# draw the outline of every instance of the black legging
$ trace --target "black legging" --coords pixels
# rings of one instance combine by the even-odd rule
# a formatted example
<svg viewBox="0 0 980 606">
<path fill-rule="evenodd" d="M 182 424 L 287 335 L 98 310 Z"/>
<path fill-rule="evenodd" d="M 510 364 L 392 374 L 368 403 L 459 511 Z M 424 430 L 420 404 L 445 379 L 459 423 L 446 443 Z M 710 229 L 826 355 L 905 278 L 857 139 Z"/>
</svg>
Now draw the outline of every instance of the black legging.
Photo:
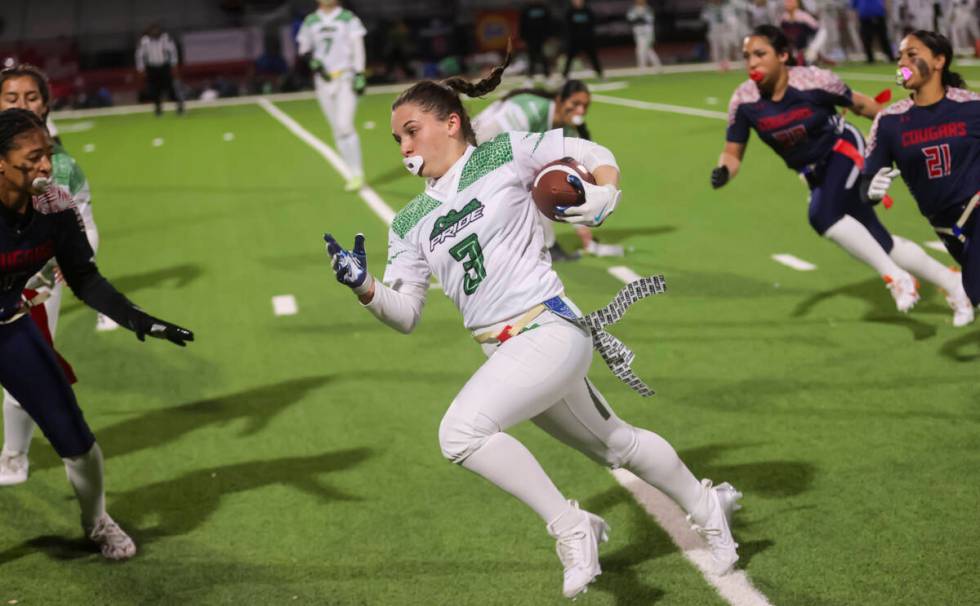
<svg viewBox="0 0 980 606">
<path fill-rule="evenodd" d="M 543 40 L 525 40 L 528 54 L 528 64 L 527 77 L 530 78 L 534 75 L 536 66 L 540 65 L 541 71 L 545 77 L 550 77 L 550 67 L 548 59 L 545 55 L 543 49 Z"/>
<path fill-rule="evenodd" d="M 962 273 L 962 280 L 964 288 L 973 305 L 980 305 L 980 206 L 973 212 L 961 230 L 966 242 L 962 241 L 957 237 L 943 233 L 937 233 L 951 255 L 960 265 Z M 930 218 L 930 223 L 935 227 L 950 229 L 959 219 L 968 204 L 964 202 L 947 209 Z"/>
<path fill-rule="evenodd" d="M 594 38 L 590 37 L 586 38 L 569 38 L 566 53 L 566 61 L 563 72 L 563 76 L 567 79 L 570 71 L 572 61 L 578 53 L 584 51 L 589 58 L 593 68 L 598 75 L 602 78 L 603 72 L 598 57 Z"/>
<path fill-rule="evenodd" d="M 17 400 L 46 436 L 60 457 L 67 458 L 80 456 L 90 451 L 95 439 L 84 418 L 68 380 L 58 362 L 54 351 L 44 338 L 29 314 L 11 323 L 0 325 L 0 383 Z"/>
<path fill-rule="evenodd" d="M 873 63 L 874 59 L 873 42 L 872 38 L 876 35 L 884 53 L 888 58 L 889 62 L 894 62 L 892 51 L 888 37 L 886 23 L 884 17 L 860 18 L 860 33 L 861 39 L 866 55 L 868 63 Z"/>
</svg>

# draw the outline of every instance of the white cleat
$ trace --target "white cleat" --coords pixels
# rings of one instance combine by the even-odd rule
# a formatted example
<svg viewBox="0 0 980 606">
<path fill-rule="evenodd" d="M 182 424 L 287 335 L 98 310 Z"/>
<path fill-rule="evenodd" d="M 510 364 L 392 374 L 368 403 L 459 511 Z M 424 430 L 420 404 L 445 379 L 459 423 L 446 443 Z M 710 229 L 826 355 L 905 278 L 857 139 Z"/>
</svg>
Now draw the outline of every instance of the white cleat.
<svg viewBox="0 0 980 606">
<path fill-rule="evenodd" d="M 0 455 L 0 486 L 8 486 L 20 484 L 27 481 L 29 469 L 29 461 L 26 453 L 20 454 L 9 454 L 5 452 Z"/>
<path fill-rule="evenodd" d="M 734 540 L 730 528 L 731 520 L 733 512 L 741 508 L 737 502 L 743 495 L 727 482 L 713 488 L 711 480 L 705 479 L 701 483 L 706 491 L 707 505 L 706 521 L 701 525 L 694 522 L 691 515 L 686 516 L 692 527 L 707 543 L 711 554 L 713 572 L 720 576 L 729 573 L 738 559 L 737 549 L 738 545 Z"/>
<path fill-rule="evenodd" d="M 101 313 L 97 313 L 96 332 L 104 332 L 116 330 L 120 327 L 115 321 Z"/>
<path fill-rule="evenodd" d="M 586 246 L 585 251 L 588 254 L 597 257 L 621 257 L 625 256 L 625 250 L 623 246 L 619 245 L 601 243 L 593 240 Z"/>
<path fill-rule="evenodd" d="M 955 291 L 951 293 L 944 293 L 946 300 L 953 312 L 953 318 L 952 322 L 954 327 L 963 327 L 973 323 L 975 316 L 975 308 L 966 293 L 961 283 L 959 283 Z"/>
<path fill-rule="evenodd" d="M 919 301 L 918 285 L 916 281 L 908 272 L 903 272 L 896 276 L 886 275 L 882 277 L 895 301 L 896 307 L 900 312 L 906 313 Z"/>
<path fill-rule="evenodd" d="M 564 567 L 563 586 L 563 596 L 574 599 L 580 594 L 586 592 L 588 587 L 602 571 L 598 559 L 599 544 L 608 540 L 609 526 L 602 518 L 591 513 L 580 510 L 577 502 L 569 501 L 572 508 L 561 516 L 572 515 L 579 518 L 575 524 L 560 534 L 554 529 L 554 522 L 548 525 L 548 533 L 556 539 L 556 551 Z"/>
<path fill-rule="evenodd" d="M 102 555 L 106 558 L 112 560 L 123 560 L 133 557 L 137 550 L 136 545 L 126 532 L 120 528 L 116 522 L 106 513 L 99 518 L 93 528 L 84 528 L 88 538 L 99 545 Z"/>
</svg>

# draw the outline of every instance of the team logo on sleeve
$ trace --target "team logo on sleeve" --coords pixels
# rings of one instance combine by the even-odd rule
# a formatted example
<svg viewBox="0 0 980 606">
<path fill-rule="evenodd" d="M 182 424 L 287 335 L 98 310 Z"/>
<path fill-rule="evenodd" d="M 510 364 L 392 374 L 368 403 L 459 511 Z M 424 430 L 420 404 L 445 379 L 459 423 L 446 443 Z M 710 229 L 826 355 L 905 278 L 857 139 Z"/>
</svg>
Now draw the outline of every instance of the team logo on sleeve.
<svg viewBox="0 0 980 606">
<path fill-rule="evenodd" d="M 478 199 L 474 198 L 459 210 L 450 210 L 447 214 L 436 219 L 430 237 L 430 252 L 434 251 L 437 245 L 455 237 L 462 229 L 483 217 L 484 206 Z"/>
</svg>

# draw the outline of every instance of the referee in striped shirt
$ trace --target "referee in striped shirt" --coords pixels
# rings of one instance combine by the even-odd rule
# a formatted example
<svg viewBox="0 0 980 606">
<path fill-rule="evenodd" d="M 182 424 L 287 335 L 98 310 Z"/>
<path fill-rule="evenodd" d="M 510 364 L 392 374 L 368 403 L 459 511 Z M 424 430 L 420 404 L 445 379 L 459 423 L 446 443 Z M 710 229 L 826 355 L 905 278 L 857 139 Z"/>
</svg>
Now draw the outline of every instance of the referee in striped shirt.
<svg viewBox="0 0 980 606">
<path fill-rule="evenodd" d="M 178 63 L 178 55 L 176 46 L 170 36 L 164 32 L 159 24 L 153 24 L 141 38 L 135 54 L 136 70 L 145 77 L 148 92 L 155 105 L 155 112 L 157 116 L 162 114 L 161 97 L 165 91 L 172 100 L 176 102 L 178 115 L 182 114 L 184 110 L 183 100 L 174 85 L 173 70 Z"/>
</svg>

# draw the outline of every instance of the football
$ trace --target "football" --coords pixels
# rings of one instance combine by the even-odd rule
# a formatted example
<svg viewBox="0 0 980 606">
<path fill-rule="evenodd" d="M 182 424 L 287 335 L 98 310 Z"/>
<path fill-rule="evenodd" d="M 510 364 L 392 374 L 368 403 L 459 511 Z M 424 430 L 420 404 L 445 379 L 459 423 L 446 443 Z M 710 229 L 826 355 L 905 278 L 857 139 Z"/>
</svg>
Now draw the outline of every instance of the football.
<svg viewBox="0 0 980 606">
<path fill-rule="evenodd" d="M 573 186 L 568 180 L 568 175 L 574 175 L 592 184 L 596 183 L 592 174 L 580 163 L 570 157 L 566 157 L 547 164 L 541 168 L 535 177 L 532 187 L 532 198 L 540 212 L 553 221 L 556 216 L 555 207 L 577 206 L 584 203 L 584 194 Z"/>
</svg>

